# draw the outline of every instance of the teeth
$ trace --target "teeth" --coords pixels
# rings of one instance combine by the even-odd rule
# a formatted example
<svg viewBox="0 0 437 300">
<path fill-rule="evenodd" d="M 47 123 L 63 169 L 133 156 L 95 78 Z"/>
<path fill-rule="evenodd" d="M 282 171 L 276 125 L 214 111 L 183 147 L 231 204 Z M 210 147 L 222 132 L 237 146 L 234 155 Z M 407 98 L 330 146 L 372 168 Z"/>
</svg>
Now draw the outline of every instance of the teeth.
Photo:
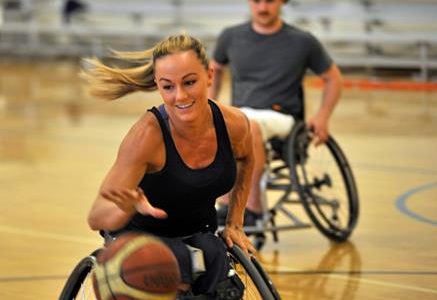
<svg viewBox="0 0 437 300">
<path fill-rule="evenodd" d="M 190 107 L 195 103 L 193 102 L 188 104 L 182 105 L 176 105 L 177 108 L 181 109 L 185 109 Z"/>
</svg>

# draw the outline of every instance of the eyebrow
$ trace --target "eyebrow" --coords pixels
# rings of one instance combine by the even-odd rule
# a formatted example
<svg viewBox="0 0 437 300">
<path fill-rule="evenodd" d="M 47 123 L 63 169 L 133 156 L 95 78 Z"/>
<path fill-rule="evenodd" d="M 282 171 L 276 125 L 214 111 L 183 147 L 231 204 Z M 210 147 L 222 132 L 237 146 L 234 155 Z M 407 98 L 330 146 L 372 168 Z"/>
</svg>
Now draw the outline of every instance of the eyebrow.
<svg viewBox="0 0 437 300">
<path fill-rule="evenodd" d="M 197 73 L 192 72 L 190 73 L 189 73 L 183 76 L 182 79 L 184 79 L 189 76 L 193 75 L 197 75 Z M 168 79 L 163 77 L 164 78 L 160 78 L 159 81 L 167 81 L 171 82 L 172 81 Z"/>
</svg>

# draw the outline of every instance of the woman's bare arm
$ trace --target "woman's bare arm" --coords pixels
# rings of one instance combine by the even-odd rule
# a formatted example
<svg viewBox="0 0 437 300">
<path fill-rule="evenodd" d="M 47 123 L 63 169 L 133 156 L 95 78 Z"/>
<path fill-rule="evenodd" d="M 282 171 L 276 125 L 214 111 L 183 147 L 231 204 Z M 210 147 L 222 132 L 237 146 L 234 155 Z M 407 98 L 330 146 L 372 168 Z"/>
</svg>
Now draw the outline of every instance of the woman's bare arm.
<svg viewBox="0 0 437 300">
<path fill-rule="evenodd" d="M 89 226 L 94 230 L 113 230 L 118 229 L 125 225 L 129 220 L 137 211 L 145 214 L 149 214 L 159 217 L 166 217 L 165 212 L 150 205 L 142 191 L 138 188 L 138 184 L 150 167 L 160 162 L 159 152 L 159 142 L 155 142 L 163 139 L 159 137 L 160 131 L 156 131 L 156 126 L 150 116 L 145 116 L 142 120 L 132 127 L 120 146 L 116 160 L 103 181 L 101 185 L 95 201 L 89 213 L 88 220 Z"/>
<path fill-rule="evenodd" d="M 229 209 L 224 231 L 223 236 L 227 245 L 231 247 L 235 242 L 246 252 L 256 253 L 255 249 L 243 231 L 244 212 L 249 193 L 254 162 L 252 143 L 249 121 L 242 112 L 235 108 L 221 104 L 220 106 L 225 115 L 225 119 L 233 149 L 234 155 L 237 160 L 237 176 L 235 184 L 230 197 Z"/>
</svg>

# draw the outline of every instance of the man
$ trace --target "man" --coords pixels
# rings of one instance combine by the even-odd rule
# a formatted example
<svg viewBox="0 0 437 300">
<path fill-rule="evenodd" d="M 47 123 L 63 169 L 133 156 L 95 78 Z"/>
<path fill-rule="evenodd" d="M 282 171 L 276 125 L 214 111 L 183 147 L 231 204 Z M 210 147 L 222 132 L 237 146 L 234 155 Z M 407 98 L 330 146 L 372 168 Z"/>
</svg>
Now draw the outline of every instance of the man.
<svg viewBox="0 0 437 300">
<path fill-rule="evenodd" d="M 210 98 L 214 99 L 218 96 L 222 82 L 224 67 L 229 66 L 232 79 L 232 104 L 241 108 L 247 115 L 251 121 L 255 158 L 255 165 L 249 198 L 246 209 L 246 225 L 253 224 L 256 219 L 261 217 L 262 209 L 260 198 L 261 192 L 259 183 L 265 166 L 265 141 L 273 137 L 287 137 L 295 120 L 304 118 L 302 83 L 305 73 L 309 69 L 319 76 L 324 83 L 322 104 L 318 112 L 306 122 L 314 131 L 316 145 L 325 142 L 328 137 L 328 121 L 340 97 L 342 82 L 341 72 L 320 43 L 313 35 L 288 24 L 281 17 L 281 8 L 288 0 L 248 0 L 252 18 L 249 22 L 226 28 L 219 36 L 210 65 L 214 70 L 214 80 L 209 92 Z M 225 204 L 219 211 L 219 222 L 224 225 L 227 208 Z M 227 200 L 224 196 L 219 202 L 226 204 Z"/>
</svg>

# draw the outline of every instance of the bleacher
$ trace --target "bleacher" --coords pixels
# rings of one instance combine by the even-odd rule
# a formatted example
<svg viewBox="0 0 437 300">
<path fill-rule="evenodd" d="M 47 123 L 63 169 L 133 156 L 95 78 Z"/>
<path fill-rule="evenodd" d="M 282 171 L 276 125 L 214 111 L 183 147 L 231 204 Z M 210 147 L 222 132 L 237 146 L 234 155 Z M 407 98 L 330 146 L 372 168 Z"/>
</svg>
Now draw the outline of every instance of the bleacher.
<svg viewBox="0 0 437 300">
<path fill-rule="evenodd" d="M 64 10 L 66 1 L 56 0 L 0 0 L 0 54 L 4 56 L 77 56 L 90 55 L 105 56 L 110 48 L 121 50 L 143 49 L 152 45 L 159 39 L 167 35 L 184 30 L 202 39 L 210 50 L 213 46 L 218 33 L 225 27 L 248 19 L 249 13 L 246 0 L 127 0 L 123 1 L 107 0 L 81 0 L 85 7 L 66 16 Z M 324 43 L 339 65 L 345 67 L 406 69 L 416 70 L 421 80 L 433 80 L 433 73 L 437 68 L 437 1 L 427 0 L 408 1 L 396 0 L 290 0 L 284 9 L 283 16 L 287 21 L 312 32 Z"/>
</svg>

